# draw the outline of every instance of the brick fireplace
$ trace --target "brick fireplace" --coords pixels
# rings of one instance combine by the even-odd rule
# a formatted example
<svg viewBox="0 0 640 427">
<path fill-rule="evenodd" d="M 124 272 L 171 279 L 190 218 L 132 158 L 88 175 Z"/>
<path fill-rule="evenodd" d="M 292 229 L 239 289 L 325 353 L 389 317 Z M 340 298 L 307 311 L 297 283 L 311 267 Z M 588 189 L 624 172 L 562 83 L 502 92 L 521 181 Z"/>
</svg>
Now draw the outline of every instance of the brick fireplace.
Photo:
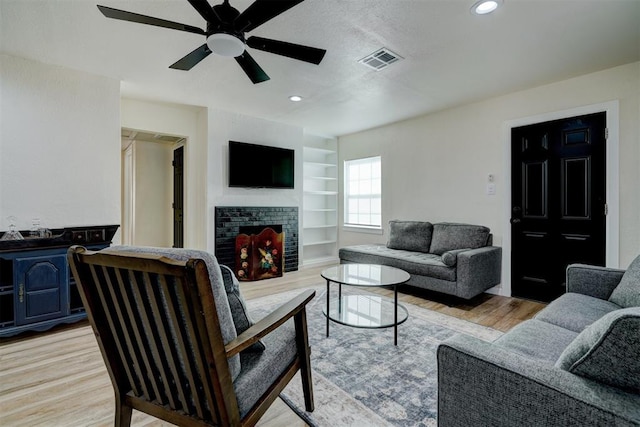
<svg viewBox="0 0 640 427">
<path fill-rule="evenodd" d="M 298 271 L 298 207 L 234 207 L 220 206 L 215 208 L 215 254 L 218 262 L 235 270 L 235 262 L 236 238 L 241 232 L 241 227 L 253 227 L 277 225 L 281 225 L 285 236 L 284 251 L 284 272 Z"/>
</svg>

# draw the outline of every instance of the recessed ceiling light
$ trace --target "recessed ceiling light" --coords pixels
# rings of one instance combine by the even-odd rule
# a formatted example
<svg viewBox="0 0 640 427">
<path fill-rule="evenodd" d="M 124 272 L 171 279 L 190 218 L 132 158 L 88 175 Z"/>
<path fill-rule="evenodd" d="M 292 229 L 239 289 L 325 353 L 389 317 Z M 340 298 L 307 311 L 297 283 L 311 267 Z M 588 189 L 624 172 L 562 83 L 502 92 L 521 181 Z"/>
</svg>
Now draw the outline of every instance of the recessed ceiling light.
<svg viewBox="0 0 640 427">
<path fill-rule="evenodd" d="M 302 97 L 297 95 L 293 95 L 289 97 L 289 100 L 293 102 L 298 102 L 302 100 Z"/>
<path fill-rule="evenodd" d="M 471 13 L 478 15 L 484 15 L 490 13 L 494 11 L 502 4 L 502 0 L 480 0 L 475 3 L 471 8 Z"/>
</svg>

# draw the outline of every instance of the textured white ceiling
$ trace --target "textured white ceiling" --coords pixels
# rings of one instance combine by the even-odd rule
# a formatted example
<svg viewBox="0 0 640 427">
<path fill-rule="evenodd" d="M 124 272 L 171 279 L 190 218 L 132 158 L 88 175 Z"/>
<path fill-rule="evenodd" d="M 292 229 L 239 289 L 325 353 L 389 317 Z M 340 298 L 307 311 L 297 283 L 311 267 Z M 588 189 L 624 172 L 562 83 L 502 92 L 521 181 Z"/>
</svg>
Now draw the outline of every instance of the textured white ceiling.
<svg viewBox="0 0 640 427">
<path fill-rule="evenodd" d="M 173 70 L 167 67 L 204 42 L 204 36 L 105 18 L 95 6 L 99 4 L 205 28 L 203 18 L 184 0 L 0 0 L 0 44 L 1 52 L 120 79 L 123 96 L 218 108 L 304 127 L 310 132 L 327 135 L 342 135 L 458 105 L 640 60 L 640 0 L 505 0 L 502 8 L 488 16 L 476 16 L 469 13 L 473 0 L 307 0 L 247 34 L 323 48 L 328 52 L 319 66 L 250 49 L 250 53 L 272 79 L 254 86 L 233 59 L 211 55 L 189 72 Z M 406 58 L 381 71 L 373 71 L 356 61 L 383 46 Z M 231 4 L 242 12 L 251 0 L 231 0 Z M 299 93 L 304 101 L 292 104 L 287 96 Z"/>
</svg>

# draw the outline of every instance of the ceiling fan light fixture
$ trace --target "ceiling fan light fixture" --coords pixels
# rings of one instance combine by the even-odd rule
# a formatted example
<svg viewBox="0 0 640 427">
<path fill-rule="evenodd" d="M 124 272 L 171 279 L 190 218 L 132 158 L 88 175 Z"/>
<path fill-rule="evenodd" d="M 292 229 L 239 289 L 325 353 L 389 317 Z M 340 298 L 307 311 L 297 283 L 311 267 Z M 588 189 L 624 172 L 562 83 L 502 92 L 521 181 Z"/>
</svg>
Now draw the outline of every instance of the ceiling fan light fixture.
<svg viewBox="0 0 640 427">
<path fill-rule="evenodd" d="M 502 0 L 480 0 L 475 3 L 471 8 L 471 12 L 476 15 L 483 15 L 488 14 L 494 11 L 502 4 Z"/>
<path fill-rule="evenodd" d="M 245 44 L 239 38 L 229 34 L 223 33 L 218 33 L 212 34 L 207 38 L 207 45 L 212 52 L 218 55 L 229 57 L 237 57 L 243 54 L 245 50 Z"/>
</svg>

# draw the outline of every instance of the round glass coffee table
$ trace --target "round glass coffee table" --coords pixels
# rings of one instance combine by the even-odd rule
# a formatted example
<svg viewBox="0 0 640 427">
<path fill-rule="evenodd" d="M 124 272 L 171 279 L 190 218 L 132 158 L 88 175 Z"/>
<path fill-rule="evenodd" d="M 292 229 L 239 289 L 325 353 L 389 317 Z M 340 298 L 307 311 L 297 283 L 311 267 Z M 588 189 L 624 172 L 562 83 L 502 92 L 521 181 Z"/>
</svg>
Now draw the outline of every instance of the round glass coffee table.
<svg viewBox="0 0 640 427">
<path fill-rule="evenodd" d="M 405 307 L 398 303 L 397 287 L 407 282 L 411 278 L 408 273 L 400 269 L 388 266 L 371 264 L 343 264 L 324 269 L 321 275 L 327 282 L 326 303 L 323 312 L 327 319 L 326 326 L 326 336 L 329 337 L 329 325 L 331 321 L 344 325 L 359 328 L 370 328 L 374 329 L 394 327 L 394 345 L 397 345 L 397 326 L 407 320 L 408 312 Z M 378 295 L 368 295 L 356 294 L 342 295 L 342 285 L 361 287 L 381 287 L 386 286 L 393 287 L 394 295 L 393 299 Z M 338 291 L 337 296 L 331 296 L 330 289 L 331 282 L 338 285 Z"/>
</svg>

